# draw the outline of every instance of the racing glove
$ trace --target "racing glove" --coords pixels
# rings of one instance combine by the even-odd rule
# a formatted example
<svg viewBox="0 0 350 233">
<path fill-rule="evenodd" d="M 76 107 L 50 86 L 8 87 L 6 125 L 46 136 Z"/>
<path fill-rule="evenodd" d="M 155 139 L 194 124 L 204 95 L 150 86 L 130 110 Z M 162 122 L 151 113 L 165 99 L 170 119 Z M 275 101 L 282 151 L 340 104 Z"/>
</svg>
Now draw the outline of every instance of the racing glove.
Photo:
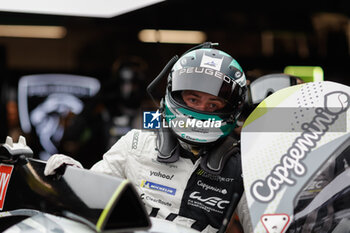
<svg viewBox="0 0 350 233">
<path fill-rule="evenodd" d="M 68 156 L 61 154 L 53 154 L 49 159 L 45 167 L 44 174 L 46 176 L 55 174 L 57 169 L 63 166 L 69 165 L 70 166 L 78 167 L 79 168 L 83 168 L 82 164 L 76 160 Z"/>
</svg>

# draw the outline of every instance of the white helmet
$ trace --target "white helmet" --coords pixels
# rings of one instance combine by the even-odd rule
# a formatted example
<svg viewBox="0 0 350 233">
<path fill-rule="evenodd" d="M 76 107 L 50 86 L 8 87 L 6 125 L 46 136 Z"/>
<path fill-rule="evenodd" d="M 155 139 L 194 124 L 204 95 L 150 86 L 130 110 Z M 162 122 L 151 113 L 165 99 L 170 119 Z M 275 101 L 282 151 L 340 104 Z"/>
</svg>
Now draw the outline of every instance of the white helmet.
<svg viewBox="0 0 350 233">
<path fill-rule="evenodd" d="M 182 55 L 173 66 L 169 74 L 168 79 L 165 97 L 163 104 L 163 116 L 172 132 L 181 140 L 192 145 L 201 145 L 213 143 L 229 135 L 234 128 L 244 102 L 246 91 L 246 78 L 244 73 L 238 62 L 225 52 L 212 48 L 212 43 L 206 43 L 198 48 L 198 46 Z M 212 112 L 201 111 L 188 107 L 183 100 L 180 92 L 185 90 L 193 90 L 207 93 L 221 98 L 226 101 L 226 106 L 218 111 Z"/>
</svg>

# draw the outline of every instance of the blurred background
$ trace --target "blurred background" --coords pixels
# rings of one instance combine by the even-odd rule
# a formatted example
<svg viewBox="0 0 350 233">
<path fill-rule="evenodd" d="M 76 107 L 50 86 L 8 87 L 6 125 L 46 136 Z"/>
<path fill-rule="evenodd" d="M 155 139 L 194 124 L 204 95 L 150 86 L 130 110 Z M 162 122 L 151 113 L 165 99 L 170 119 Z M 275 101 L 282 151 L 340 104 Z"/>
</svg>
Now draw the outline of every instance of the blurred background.
<svg viewBox="0 0 350 233">
<path fill-rule="evenodd" d="M 166 64 L 175 54 L 180 55 L 197 44 L 206 41 L 216 42 L 220 44 L 218 48 L 229 53 L 239 62 L 246 74 L 247 78 L 253 80 L 266 74 L 286 72 L 288 66 L 305 66 L 311 68 L 305 72 L 322 73 L 324 79 L 350 85 L 350 79 L 348 69 L 350 65 L 350 0 L 318 1 L 282 1 L 276 2 L 258 1 L 189 1 L 185 0 L 121 1 L 61 1 L 47 6 L 45 1 L 33 0 L 30 4 L 25 1 L 14 0 L 0 7 L 0 47 L 1 143 L 9 134 L 16 141 L 19 134 L 25 135 L 29 144 L 40 158 L 46 159 L 53 153 L 67 153 L 78 159 L 84 159 L 86 167 L 101 158 L 102 153 L 120 137 L 133 127 L 141 127 L 141 109 L 154 107 L 145 92 L 145 88 L 158 74 Z M 160 88 L 159 97 L 163 95 Z M 62 94 L 69 96 L 67 100 Z"/>
</svg>

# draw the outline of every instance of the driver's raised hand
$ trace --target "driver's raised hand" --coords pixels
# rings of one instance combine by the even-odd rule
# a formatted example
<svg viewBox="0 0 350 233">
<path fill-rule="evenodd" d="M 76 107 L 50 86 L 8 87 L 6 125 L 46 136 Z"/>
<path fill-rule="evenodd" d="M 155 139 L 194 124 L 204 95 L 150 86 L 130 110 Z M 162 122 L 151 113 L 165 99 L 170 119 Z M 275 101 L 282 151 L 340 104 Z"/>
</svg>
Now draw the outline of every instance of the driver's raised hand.
<svg viewBox="0 0 350 233">
<path fill-rule="evenodd" d="M 68 156 L 61 154 L 55 154 L 51 156 L 47 162 L 46 167 L 45 165 L 44 175 L 48 176 L 49 175 L 53 175 L 55 174 L 57 169 L 63 166 L 69 165 L 70 166 L 78 167 L 79 168 L 83 168 L 82 164 L 78 161 Z"/>
</svg>

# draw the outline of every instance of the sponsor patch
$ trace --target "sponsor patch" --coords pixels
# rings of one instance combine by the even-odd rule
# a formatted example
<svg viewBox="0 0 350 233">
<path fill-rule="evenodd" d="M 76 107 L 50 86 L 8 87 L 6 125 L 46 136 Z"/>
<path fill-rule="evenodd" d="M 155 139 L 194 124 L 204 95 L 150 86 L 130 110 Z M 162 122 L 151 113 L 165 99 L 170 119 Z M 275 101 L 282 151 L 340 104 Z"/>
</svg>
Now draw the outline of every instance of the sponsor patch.
<svg viewBox="0 0 350 233">
<path fill-rule="evenodd" d="M 159 171 L 150 171 L 150 176 L 154 176 L 170 180 L 173 180 L 171 179 L 175 176 L 173 175 L 171 175 L 165 174 Z"/>
<path fill-rule="evenodd" d="M 190 194 L 187 204 L 191 206 L 193 206 L 202 209 L 208 213 L 213 211 L 214 212 L 221 214 L 223 214 L 224 209 L 226 208 L 230 201 L 214 196 L 204 198 L 202 197 L 200 192 L 195 191 Z"/>
<path fill-rule="evenodd" d="M 170 207 L 172 206 L 172 203 L 167 201 L 165 201 L 161 199 L 152 197 L 152 196 L 147 195 L 144 193 L 143 192 L 140 196 L 141 200 L 145 201 L 149 201 L 163 205 Z"/>
<path fill-rule="evenodd" d="M 138 145 L 139 136 L 139 132 L 137 131 L 136 131 L 133 136 L 132 143 L 132 149 L 137 149 Z"/>
<path fill-rule="evenodd" d="M 202 60 L 200 66 L 203 67 L 211 68 L 216 70 L 220 70 L 221 68 L 222 63 L 223 59 L 224 58 L 219 59 L 221 58 L 215 58 L 204 55 L 202 58 Z"/>
<path fill-rule="evenodd" d="M 234 178 L 227 177 L 223 177 L 218 175 L 214 175 L 206 172 L 202 169 L 198 169 L 197 174 L 198 175 L 209 179 L 214 181 L 223 182 L 233 182 L 234 180 Z"/>
<path fill-rule="evenodd" d="M 201 180 L 198 180 L 197 183 L 197 185 L 207 191 L 208 190 L 215 191 L 213 192 L 223 193 L 221 194 L 225 195 L 227 194 L 227 190 L 222 188 L 220 188 L 213 186 L 209 185 L 205 183 Z"/>
<path fill-rule="evenodd" d="M 13 168 L 13 166 L 11 165 L 0 164 L 0 210 L 2 210 L 5 202 L 5 198 L 7 190 L 7 189 L 12 172 Z"/>
<path fill-rule="evenodd" d="M 163 185 L 148 181 L 144 180 L 142 180 L 141 185 L 141 187 L 155 190 L 159 191 L 164 192 L 171 195 L 175 195 L 176 191 L 176 189 L 174 188 Z"/>
</svg>

